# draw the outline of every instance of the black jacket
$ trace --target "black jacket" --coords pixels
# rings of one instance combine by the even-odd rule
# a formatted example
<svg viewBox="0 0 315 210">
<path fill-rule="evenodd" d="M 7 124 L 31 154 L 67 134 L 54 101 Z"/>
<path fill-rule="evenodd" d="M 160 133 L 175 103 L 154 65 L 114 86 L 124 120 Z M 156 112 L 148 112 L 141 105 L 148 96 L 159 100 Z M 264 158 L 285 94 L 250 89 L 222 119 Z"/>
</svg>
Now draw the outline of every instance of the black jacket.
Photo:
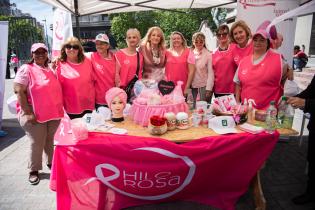
<svg viewBox="0 0 315 210">
<path fill-rule="evenodd" d="M 297 95 L 295 96 L 298 97 L 305 99 L 305 105 L 304 112 L 306 113 L 310 113 L 311 117 L 308 125 L 308 129 L 314 131 L 315 127 L 315 75 L 314 75 L 312 80 L 308 87 L 303 91 Z"/>
</svg>

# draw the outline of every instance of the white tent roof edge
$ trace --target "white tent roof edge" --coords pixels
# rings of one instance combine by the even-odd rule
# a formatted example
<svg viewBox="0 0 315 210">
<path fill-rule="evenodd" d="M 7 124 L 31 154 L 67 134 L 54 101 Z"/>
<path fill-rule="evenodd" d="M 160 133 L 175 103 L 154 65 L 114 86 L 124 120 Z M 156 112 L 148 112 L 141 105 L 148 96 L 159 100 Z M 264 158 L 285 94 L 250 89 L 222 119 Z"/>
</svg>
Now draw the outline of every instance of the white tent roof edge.
<svg viewBox="0 0 315 210">
<path fill-rule="evenodd" d="M 163 10 L 170 10 L 182 8 L 206 8 L 217 7 L 232 4 L 236 2 L 237 0 L 181 0 L 169 0 L 165 1 L 161 0 L 118 0 L 39 0 L 58 8 L 67 10 L 72 13 L 81 16 L 85 15 L 98 14 L 105 14 L 125 12 L 141 11 L 158 9 Z M 75 10 L 75 1 L 77 2 L 78 8 L 77 13 Z"/>
</svg>

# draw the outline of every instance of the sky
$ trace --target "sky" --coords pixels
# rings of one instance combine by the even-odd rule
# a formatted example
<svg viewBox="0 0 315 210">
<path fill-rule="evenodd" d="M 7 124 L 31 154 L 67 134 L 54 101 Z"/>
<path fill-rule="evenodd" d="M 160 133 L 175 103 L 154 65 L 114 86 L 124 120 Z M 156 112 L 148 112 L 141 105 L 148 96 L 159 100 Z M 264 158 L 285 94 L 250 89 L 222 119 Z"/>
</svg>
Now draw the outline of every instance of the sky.
<svg viewBox="0 0 315 210">
<path fill-rule="evenodd" d="M 50 24 L 54 23 L 53 22 L 53 15 L 52 6 L 49 5 L 38 0 L 10 0 L 10 3 L 15 3 L 17 8 L 21 10 L 24 13 L 30 13 L 33 18 L 34 16 L 37 20 L 39 22 L 43 25 L 45 25 L 45 23 L 46 22 L 42 21 L 46 19 L 47 28 L 47 32 L 50 37 L 52 35 L 52 31 L 50 29 Z"/>
</svg>

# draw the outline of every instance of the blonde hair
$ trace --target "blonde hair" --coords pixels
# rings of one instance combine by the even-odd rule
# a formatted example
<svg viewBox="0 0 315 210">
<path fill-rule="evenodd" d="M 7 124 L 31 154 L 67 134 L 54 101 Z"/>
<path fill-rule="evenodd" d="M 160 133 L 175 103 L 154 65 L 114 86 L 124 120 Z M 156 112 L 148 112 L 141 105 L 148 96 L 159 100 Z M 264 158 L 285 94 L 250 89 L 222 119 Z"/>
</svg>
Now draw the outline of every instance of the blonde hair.
<svg viewBox="0 0 315 210">
<path fill-rule="evenodd" d="M 171 33 L 170 38 L 170 49 L 173 49 L 173 44 L 172 37 L 175 35 L 179 35 L 181 38 L 183 42 L 182 44 L 184 48 L 187 48 L 187 42 L 185 38 L 181 32 L 175 31 Z"/>
<path fill-rule="evenodd" d="M 250 39 L 252 36 L 251 31 L 249 27 L 246 23 L 245 21 L 241 20 L 238 21 L 234 23 L 233 24 L 230 30 L 230 37 L 232 42 L 237 44 L 235 38 L 234 40 L 233 31 L 236 29 L 234 28 L 240 27 L 245 30 L 248 39 Z"/>
<path fill-rule="evenodd" d="M 206 38 L 204 34 L 205 33 L 199 32 L 197 32 L 193 34 L 192 39 L 192 49 L 196 48 L 195 47 L 194 42 L 198 39 L 203 40 L 204 42 L 204 43 L 203 47 L 206 48 L 205 44 L 205 38 Z"/>
<path fill-rule="evenodd" d="M 133 33 L 137 36 L 139 40 L 138 45 L 140 43 L 141 39 L 141 35 L 140 31 L 136 28 L 131 28 L 127 30 L 126 35 L 126 41 L 128 46 L 127 38 L 129 33 Z"/>
<path fill-rule="evenodd" d="M 63 45 L 62 44 L 61 51 L 59 59 L 62 62 L 66 62 L 67 60 L 67 55 L 65 51 L 65 46 L 69 44 L 76 45 L 80 46 L 79 47 L 78 54 L 78 63 L 79 63 L 83 62 L 85 58 L 84 54 L 84 50 L 81 44 L 81 43 L 78 38 L 74 37 L 69 37 Z"/>
<path fill-rule="evenodd" d="M 161 28 L 157 26 L 155 26 L 150 28 L 149 28 L 143 40 L 142 39 L 142 44 L 145 45 L 148 43 L 150 43 L 150 38 L 153 32 L 156 31 L 161 35 L 161 39 L 159 44 L 158 45 L 159 49 L 165 49 L 165 37 L 163 32 Z"/>
</svg>

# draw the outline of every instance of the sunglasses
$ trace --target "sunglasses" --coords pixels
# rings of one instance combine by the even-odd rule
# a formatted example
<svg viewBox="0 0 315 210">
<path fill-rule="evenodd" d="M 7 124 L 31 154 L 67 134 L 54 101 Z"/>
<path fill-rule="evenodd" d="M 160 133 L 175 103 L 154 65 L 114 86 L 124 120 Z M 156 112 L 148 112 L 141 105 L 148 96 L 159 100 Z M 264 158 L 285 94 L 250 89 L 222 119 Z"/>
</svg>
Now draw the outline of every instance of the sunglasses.
<svg viewBox="0 0 315 210">
<path fill-rule="evenodd" d="M 79 45 L 73 45 L 67 44 L 66 43 L 65 48 L 71 50 L 69 49 L 79 50 Z"/>
<path fill-rule="evenodd" d="M 223 33 L 219 33 L 215 36 L 220 37 L 225 37 L 229 34 L 225 32 Z"/>
</svg>

